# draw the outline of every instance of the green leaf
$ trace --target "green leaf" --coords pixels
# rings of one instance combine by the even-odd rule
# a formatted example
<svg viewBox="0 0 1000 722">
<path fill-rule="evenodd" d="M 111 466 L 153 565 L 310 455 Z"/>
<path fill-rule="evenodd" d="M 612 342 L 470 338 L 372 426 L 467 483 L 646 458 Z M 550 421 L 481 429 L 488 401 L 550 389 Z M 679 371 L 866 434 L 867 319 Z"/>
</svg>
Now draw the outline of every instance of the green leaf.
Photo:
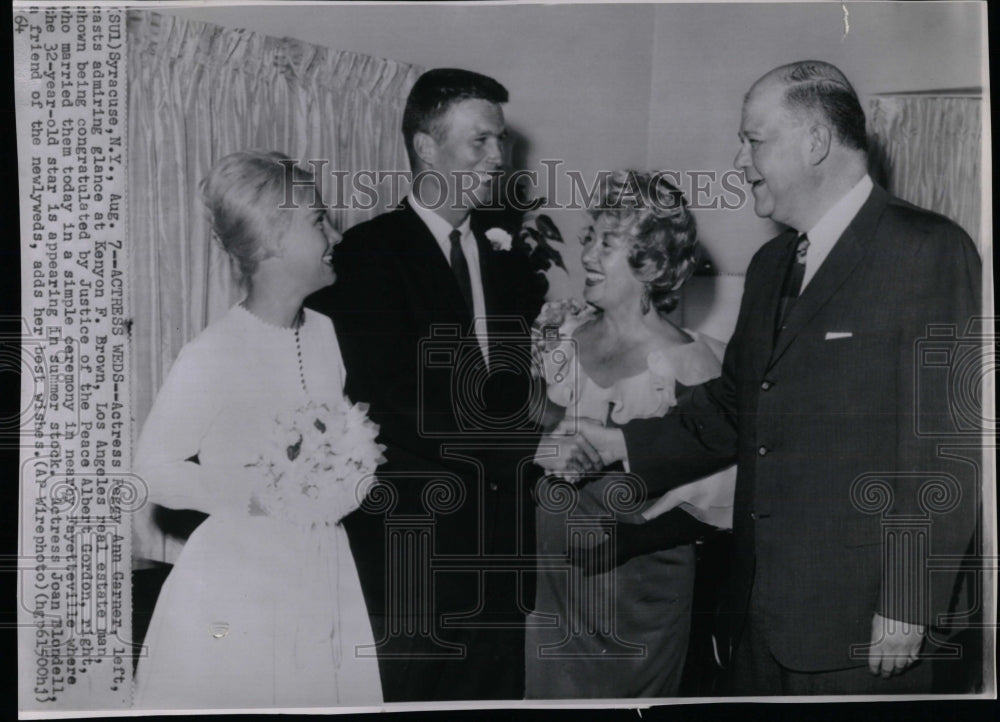
<svg viewBox="0 0 1000 722">
<path fill-rule="evenodd" d="M 535 224 L 539 232 L 545 239 L 561 243 L 564 243 L 563 237 L 557 227 L 549 216 L 545 214 L 539 214 L 535 220 Z"/>
</svg>

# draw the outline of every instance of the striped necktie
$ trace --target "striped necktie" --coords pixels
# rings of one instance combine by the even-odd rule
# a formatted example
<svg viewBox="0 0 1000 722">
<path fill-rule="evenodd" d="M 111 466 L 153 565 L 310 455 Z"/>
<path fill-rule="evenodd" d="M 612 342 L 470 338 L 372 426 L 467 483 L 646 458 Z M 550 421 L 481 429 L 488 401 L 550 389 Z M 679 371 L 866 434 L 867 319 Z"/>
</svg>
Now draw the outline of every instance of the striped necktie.
<svg viewBox="0 0 1000 722">
<path fill-rule="evenodd" d="M 809 245 L 807 234 L 799 234 L 794 255 L 789 264 L 782 287 L 779 305 L 779 312 L 777 316 L 776 335 L 784 329 L 788 313 L 801 291 L 805 274 L 807 253 Z"/>
</svg>

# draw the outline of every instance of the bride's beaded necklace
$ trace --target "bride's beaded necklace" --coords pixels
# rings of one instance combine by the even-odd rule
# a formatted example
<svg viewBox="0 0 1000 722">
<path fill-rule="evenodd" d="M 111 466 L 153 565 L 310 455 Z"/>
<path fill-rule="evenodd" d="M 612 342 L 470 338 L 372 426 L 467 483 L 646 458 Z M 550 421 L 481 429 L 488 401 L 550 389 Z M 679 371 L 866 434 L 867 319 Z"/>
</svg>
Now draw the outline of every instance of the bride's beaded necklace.
<svg viewBox="0 0 1000 722">
<path fill-rule="evenodd" d="M 304 317 L 300 316 L 300 320 L 294 327 L 294 332 L 296 347 L 299 376 L 303 392 L 308 396 L 308 391 L 305 377 L 300 334 L 300 329 L 304 322 Z"/>
</svg>

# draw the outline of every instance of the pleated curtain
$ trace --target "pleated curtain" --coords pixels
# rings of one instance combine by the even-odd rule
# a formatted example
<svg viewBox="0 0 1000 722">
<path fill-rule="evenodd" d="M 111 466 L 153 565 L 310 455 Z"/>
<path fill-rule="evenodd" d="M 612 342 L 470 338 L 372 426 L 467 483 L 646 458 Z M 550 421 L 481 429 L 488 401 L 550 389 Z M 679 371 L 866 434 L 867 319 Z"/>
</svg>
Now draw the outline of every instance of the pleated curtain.
<svg viewBox="0 0 1000 722">
<path fill-rule="evenodd" d="M 323 163 L 320 181 L 328 204 L 337 193 L 330 171 L 406 171 L 409 167 L 400 130 L 406 95 L 423 69 L 410 64 L 349 52 L 342 52 L 298 41 L 142 11 L 128 12 L 129 147 L 128 186 L 132 367 L 132 406 L 137 433 L 170 366 L 183 345 L 238 300 L 241 293 L 233 265 L 212 236 L 197 187 L 215 161 L 228 153 L 251 148 L 281 151 L 300 161 L 316 160 Z M 138 518 L 134 556 L 165 560 L 173 556 L 170 543 Z M 392 197 L 381 192 L 372 208 L 334 208 L 332 222 L 341 231 L 388 209 Z"/>
<path fill-rule="evenodd" d="M 978 97 L 959 97 L 947 95 L 902 94 L 873 97 L 869 104 L 870 130 L 875 140 L 876 161 L 884 172 L 888 190 L 911 203 L 937 212 L 953 220 L 964 229 L 983 251 L 980 226 L 982 174 L 981 151 L 982 121 L 982 100 Z"/>
</svg>

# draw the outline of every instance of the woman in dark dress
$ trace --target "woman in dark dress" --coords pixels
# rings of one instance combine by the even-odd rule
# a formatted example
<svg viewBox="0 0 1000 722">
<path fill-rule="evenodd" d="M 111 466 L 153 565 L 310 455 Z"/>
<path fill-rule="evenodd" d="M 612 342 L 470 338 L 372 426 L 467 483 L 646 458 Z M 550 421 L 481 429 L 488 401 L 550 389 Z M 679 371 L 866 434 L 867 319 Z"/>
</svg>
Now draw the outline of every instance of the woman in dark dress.
<svg viewBox="0 0 1000 722">
<path fill-rule="evenodd" d="M 694 540 L 709 529 L 730 527 L 734 469 L 685 486 L 661 498 L 645 499 L 641 482 L 619 466 L 601 474 L 565 479 L 550 474 L 536 487 L 539 572 L 535 610 L 529 621 L 526 650 L 526 696 L 538 699 L 667 697 L 676 695 L 684 665 L 690 629 L 695 563 Z M 552 470 L 559 469 L 560 444 L 571 433 L 575 416 L 606 424 L 664 415 L 675 405 L 677 384 L 692 387 L 720 374 L 723 343 L 676 326 L 667 316 L 677 306 L 679 290 L 695 268 L 695 223 L 680 192 L 662 177 L 622 170 L 612 177 L 584 241 L 585 304 L 566 300 L 547 304 L 536 323 L 537 347 L 547 383 L 547 396 L 564 417 L 541 442 L 535 461 Z M 571 551 L 586 568 L 566 562 Z"/>
</svg>

